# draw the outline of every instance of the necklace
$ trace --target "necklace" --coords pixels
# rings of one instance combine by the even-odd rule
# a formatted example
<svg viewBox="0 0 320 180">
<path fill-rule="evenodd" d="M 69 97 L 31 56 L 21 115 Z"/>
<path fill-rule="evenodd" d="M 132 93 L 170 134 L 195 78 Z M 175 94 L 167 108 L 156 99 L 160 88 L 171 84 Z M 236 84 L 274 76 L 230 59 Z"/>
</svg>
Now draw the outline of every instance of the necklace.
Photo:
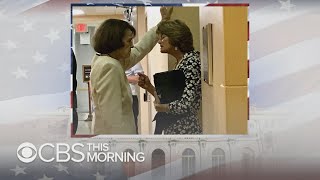
<svg viewBox="0 0 320 180">
<path fill-rule="evenodd" d="M 176 61 L 175 69 L 177 69 L 177 68 L 181 63 L 183 60 L 183 56 L 181 59 Z"/>
</svg>

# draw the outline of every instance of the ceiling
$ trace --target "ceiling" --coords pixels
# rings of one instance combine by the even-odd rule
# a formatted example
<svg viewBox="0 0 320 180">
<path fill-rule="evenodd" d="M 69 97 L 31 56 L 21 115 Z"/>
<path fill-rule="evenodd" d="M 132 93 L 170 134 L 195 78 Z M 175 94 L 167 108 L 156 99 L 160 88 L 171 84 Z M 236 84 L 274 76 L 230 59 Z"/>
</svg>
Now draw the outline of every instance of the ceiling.
<svg viewBox="0 0 320 180">
<path fill-rule="evenodd" d="M 125 8 L 120 7 L 104 6 L 73 6 L 73 9 L 78 9 L 84 11 L 85 14 L 79 16 L 92 15 L 114 15 L 123 14 Z"/>
</svg>

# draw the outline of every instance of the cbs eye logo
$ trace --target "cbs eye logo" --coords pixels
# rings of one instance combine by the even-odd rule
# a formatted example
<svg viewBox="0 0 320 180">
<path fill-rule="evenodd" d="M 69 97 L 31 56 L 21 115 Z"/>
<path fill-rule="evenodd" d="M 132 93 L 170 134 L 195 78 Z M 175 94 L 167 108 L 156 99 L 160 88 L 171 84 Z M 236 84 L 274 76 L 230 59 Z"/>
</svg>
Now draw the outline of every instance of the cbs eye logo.
<svg viewBox="0 0 320 180">
<path fill-rule="evenodd" d="M 26 142 L 24 143 L 23 143 L 18 147 L 17 152 L 17 156 L 19 160 L 25 163 L 29 163 L 35 160 L 35 159 L 37 155 L 37 150 L 35 146 L 32 143 Z"/>
</svg>

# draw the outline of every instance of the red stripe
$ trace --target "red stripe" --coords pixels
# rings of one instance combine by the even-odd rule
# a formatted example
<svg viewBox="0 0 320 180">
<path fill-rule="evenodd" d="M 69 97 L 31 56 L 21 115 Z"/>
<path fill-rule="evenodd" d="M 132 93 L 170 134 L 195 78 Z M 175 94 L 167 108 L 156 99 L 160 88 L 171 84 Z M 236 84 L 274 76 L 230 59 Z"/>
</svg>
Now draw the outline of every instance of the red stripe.
<svg viewBox="0 0 320 180">
<path fill-rule="evenodd" d="M 71 103 L 70 107 L 73 108 L 73 93 L 75 92 L 71 91 L 70 94 L 70 101 Z"/>
</svg>

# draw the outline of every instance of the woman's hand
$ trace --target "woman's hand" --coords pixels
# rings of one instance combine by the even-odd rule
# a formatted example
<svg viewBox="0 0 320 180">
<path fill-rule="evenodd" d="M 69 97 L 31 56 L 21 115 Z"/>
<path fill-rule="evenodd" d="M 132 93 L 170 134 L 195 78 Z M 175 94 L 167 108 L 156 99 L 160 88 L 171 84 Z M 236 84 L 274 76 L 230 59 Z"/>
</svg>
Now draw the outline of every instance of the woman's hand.
<svg viewBox="0 0 320 180">
<path fill-rule="evenodd" d="M 139 77 L 138 84 L 141 88 L 148 90 L 152 87 L 152 85 L 148 77 L 149 76 L 144 75 L 146 74 L 138 73 Z"/>
<path fill-rule="evenodd" d="M 154 106 L 157 112 L 168 112 L 169 110 L 169 105 L 167 104 L 160 104 L 156 102 L 154 102 Z"/>
<path fill-rule="evenodd" d="M 161 6 L 160 11 L 162 17 L 162 21 L 170 20 L 173 9 L 173 7 L 162 7 Z"/>
<path fill-rule="evenodd" d="M 161 104 L 160 100 L 155 90 L 154 93 L 154 98 L 155 96 L 154 106 L 157 112 L 168 112 L 169 110 L 169 105 L 167 104 Z"/>
</svg>

